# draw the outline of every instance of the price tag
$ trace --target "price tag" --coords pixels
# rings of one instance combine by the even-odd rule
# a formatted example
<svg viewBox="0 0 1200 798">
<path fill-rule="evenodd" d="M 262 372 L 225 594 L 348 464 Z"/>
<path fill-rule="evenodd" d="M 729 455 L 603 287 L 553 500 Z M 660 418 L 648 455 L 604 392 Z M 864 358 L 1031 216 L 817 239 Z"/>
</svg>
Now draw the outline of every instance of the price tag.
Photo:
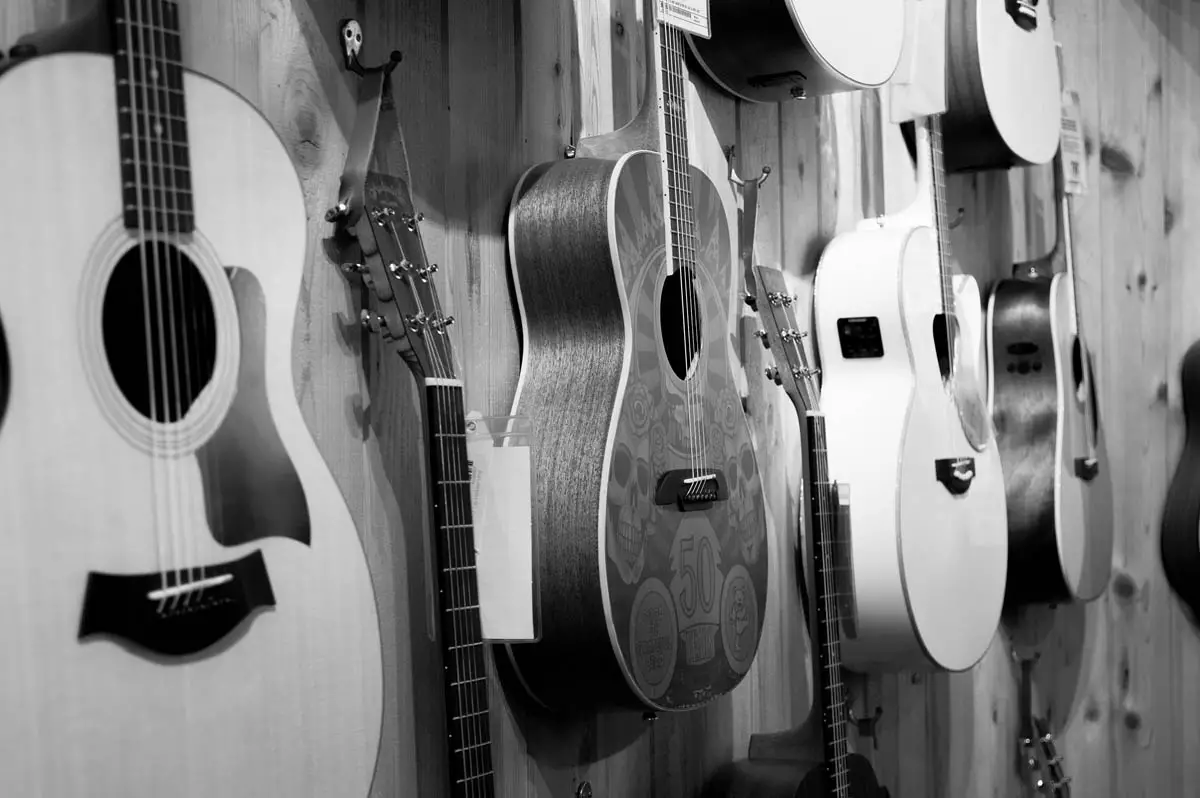
<svg viewBox="0 0 1200 798">
<path fill-rule="evenodd" d="M 658 0 L 658 18 L 660 22 L 669 24 L 685 32 L 705 38 L 710 38 L 710 28 L 708 0 Z"/>
<path fill-rule="evenodd" d="M 1081 124 L 1080 102 L 1077 92 L 1064 89 L 1062 97 L 1062 113 L 1060 131 L 1061 158 L 1065 192 L 1069 194 L 1086 194 L 1086 183 L 1085 156 Z"/>
</svg>

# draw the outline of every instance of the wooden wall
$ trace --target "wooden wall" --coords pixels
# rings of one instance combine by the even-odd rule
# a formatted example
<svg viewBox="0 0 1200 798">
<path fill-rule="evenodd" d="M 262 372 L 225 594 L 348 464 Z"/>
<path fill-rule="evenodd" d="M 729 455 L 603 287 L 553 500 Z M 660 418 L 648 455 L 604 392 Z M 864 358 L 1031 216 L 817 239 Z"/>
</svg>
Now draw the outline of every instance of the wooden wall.
<svg viewBox="0 0 1200 798">
<path fill-rule="evenodd" d="M 286 144 L 303 179 L 310 213 L 309 254 L 295 332 L 294 367 L 297 396 L 360 528 L 384 621 L 386 718 L 373 796 L 441 794 L 435 652 L 426 604 L 422 456 L 415 390 L 402 364 L 357 331 L 358 297 L 323 254 L 324 212 L 334 197 L 354 114 L 355 82 L 342 71 L 336 37 L 339 17 L 356 16 L 366 29 L 365 61 L 377 61 L 393 47 L 405 53 L 396 84 L 431 258 L 439 264 L 466 366 L 468 410 L 503 415 L 512 399 L 518 367 L 517 336 L 506 278 L 503 220 L 510 192 L 523 168 L 558 155 L 573 137 L 609 130 L 631 117 L 642 81 L 642 33 L 636 0 L 184 0 L 185 60 L 190 66 L 235 88 L 266 115 Z M 897 798 L 1021 795 L 1016 743 L 1017 687 L 1008 634 L 1041 643 L 1036 687 L 1058 733 L 1077 795 L 1099 798 L 1192 795 L 1200 778 L 1200 643 L 1165 585 L 1157 555 L 1158 509 L 1178 451 L 1181 429 L 1177 360 L 1200 331 L 1200 7 L 1198 0 L 1059 0 L 1057 31 L 1064 45 L 1067 78 L 1082 93 L 1089 191 L 1076 205 L 1076 244 L 1085 326 L 1097 351 L 1118 531 L 1111 589 L 1096 603 L 1014 618 L 970 674 L 877 676 L 859 683 L 859 708 L 883 708 L 877 735 L 858 744 Z M 552 721 L 533 715 L 499 678 L 492 683 L 500 793 L 505 796 L 570 796 L 585 779 L 597 796 L 692 796 L 715 765 L 744 753 L 750 732 L 786 728 L 803 719 L 810 699 L 805 642 L 786 553 L 795 541 L 796 422 L 790 408 L 760 376 L 764 353 L 752 338 L 744 346 L 750 410 L 773 512 L 772 554 L 778 566 L 768 605 L 768 627 L 756 665 L 737 693 L 700 712 L 648 721 L 634 715 Z M 758 261 L 782 267 L 804 289 L 826 241 L 864 214 L 895 210 L 913 191 L 895 127 L 878 124 L 879 100 L 872 94 L 775 106 L 737 104 L 696 76 L 701 156 L 724 187 L 720 146 L 735 145 L 743 175 L 772 165 L 759 210 Z M 1047 171 L 953 178 L 950 198 L 965 210 L 953 242 L 962 267 L 985 280 L 1006 274 L 1012 260 L 1038 254 L 1053 240 Z M 7 0 L 0 10 L 0 44 L 67 17 L 67 0 Z M 756 325 L 744 319 L 733 328 L 742 337 Z"/>
</svg>

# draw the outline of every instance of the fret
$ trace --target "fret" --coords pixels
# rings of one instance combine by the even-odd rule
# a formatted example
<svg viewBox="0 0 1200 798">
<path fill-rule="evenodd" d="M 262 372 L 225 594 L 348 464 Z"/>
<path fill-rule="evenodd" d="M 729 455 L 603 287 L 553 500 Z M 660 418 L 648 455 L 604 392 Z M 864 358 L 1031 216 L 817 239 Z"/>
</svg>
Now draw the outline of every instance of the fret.
<svg viewBox="0 0 1200 798">
<path fill-rule="evenodd" d="M 488 777 L 494 775 L 494 771 L 489 769 L 485 772 L 476 774 L 455 780 L 457 784 L 464 784 L 476 780 Z"/>
</svg>

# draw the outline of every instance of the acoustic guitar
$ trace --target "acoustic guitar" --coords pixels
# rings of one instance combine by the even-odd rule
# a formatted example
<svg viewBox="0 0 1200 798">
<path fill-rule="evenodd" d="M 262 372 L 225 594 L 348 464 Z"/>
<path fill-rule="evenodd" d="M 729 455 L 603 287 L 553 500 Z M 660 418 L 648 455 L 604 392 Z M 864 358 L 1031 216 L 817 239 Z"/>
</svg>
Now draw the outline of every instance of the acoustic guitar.
<svg viewBox="0 0 1200 798">
<path fill-rule="evenodd" d="M 535 473 L 534 526 L 540 548 L 541 640 L 507 647 L 518 677 L 535 701 L 555 710 L 606 705 L 654 711 L 693 708 L 733 689 L 751 666 L 762 630 L 768 574 L 765 516 L 758 466 L 736 385 L 728 340 L 733 300 L 733 256 L 725 210 L 713 182 L 689 161 L 684 35 L 656 16 L 657 0 L 646 0 L 648 87 L 639 113 L 621 130 L 581 141 L 575 157 L 532 167 L 518 182 L 509 213 L 509 251 L 524 342 L 514 413 L 531 418 Z"/>
<path fill-rule="evenodd" d="M 1076 284 L 1071 229 L 1071 195 L 1065 191 L 1061 155 L 1055 158 L 1057 241 L 1047 257 L 1013 267 L 1014 278 L 997 281 L 988 297 L 986 346 L 989 380 L 988 398 L 1005 478 L 1009 540 L 1009 566 L 1005 601 L 1012 605 L 1094 599 L 1106 589 L 1111 571 L 1113 536 L 1112 485 L 1102 454 L 1104 450 L 1091 353 L 1086 343 L 1076 301 Z"/>
<path fill-rule="evenodd" d="M 1049 0 L 947 0 L 946 24 L 947 28 L 947 109 L 942 122 L 946 141 L 945 166 L 948 172 L 981 171 L 1049 162 L 1057 150 L 1061 103 L 1061 87 Z"/>
<path fill-rule="evenodd" d="M 905 0 L 841 0 L 835 3 L 818 0 L 709 0 L 712 38 L 688 35 L 688 40 L 697 61 L 712 80 L 733 96 L 748 101 L 774 103 L 884 85 L 892 76 L 900 62 L 905 30 Z"/>
<path fill-rule="evenodd" d="M 1200 416 L 1200 340 L 1190 346 L 1181 360 L 1180 381 L 1185 430 L 1181 454 L 1165 498 L 1160 531 L 1160 550 L 1165 575 L 1171 588 L 1191 612 L 1193 621 L 1200 619 L 1200 581 L 1195 578 L 1200 569 L 1200 430 L 1196 429 Z"/>
<path fill-rule="evenodd" d="M 170 0 L 109 0 L 92 24 L 105 32 L 111 54 L 59 52 L 18 63 L 0 78 L 0 182 L 21 190 L 0 192 L 0 232 L 7 258 L 0 272 L 0 307 L 9 377 L 0 440 L 0 625 L 7 652 L 0 660 L 0 776 L 7 796 L 366 796 L 372 781 L 381 730 L 382 664 L 377 610 L 364 554 L 349 511 L 304 422 L 292 376 L 292 339 L 308 235 L 304 197 L 288 151 L 255 108 L 225 86 L 184 69 L 177 3 Z"/>
<path fill-rule="evenodd" d="M 704 789 L 706 798 L 886 798 L 888 792 L 878 784 L 869 760 L 848 750 L 849 711 L 841 671 L 841 636 L 854 636 L 855 630 L 848 552 L 850 537 L 849 486 L 832 481 L 827 461 L 826 433 L 816 380 L 817 369 L 810 368 L 793 308 L 796 298 L 789 294 L 783 273 L 773 268 L 754 267 L 755 303 L 765 328 L 765 340 L 776 355 L 780 381 L 804 423 L 807 454 L 803 493 L 808 499 L 804 528 L 808 530 L 813 579 L 813 600 L 807 604 L 809 633 L 812 641 L 813 705 L 807 721 L 796 729 L 780 733 L 753 735 L 750 744 L 750 758 L 722 768 Z"/>
<path fill-rule="evenodd" d="M 822 399 L 825 408 L 830 471 L 835 479 L 852 484 L 859 498 L 851 509 L 854 534 L 851 544 L 857 636 L 844 642 L 846 663 L 857 670 L 933 667 L 949 670 L 969 669 L 986 651 L 998 624 L 1003 602 L 1007 549 L 1004 489 L 997 448 L 981 390 L 979 367 L 981 314 L 978 288 L 974 278 L 953 275 L 947 219 L 939 116 L 923 117 L 916 126 L 918 198 L 908 211 L 871 221 L 835 238 L 822 254 L 814 284 L 815 329 L 824 376 Z"/>
</svg>

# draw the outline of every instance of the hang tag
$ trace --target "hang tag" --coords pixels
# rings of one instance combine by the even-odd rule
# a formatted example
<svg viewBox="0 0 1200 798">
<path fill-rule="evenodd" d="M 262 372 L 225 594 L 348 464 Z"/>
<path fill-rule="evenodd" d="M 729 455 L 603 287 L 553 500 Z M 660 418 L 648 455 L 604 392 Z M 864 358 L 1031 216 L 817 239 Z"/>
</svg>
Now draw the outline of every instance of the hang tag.
<svg viewBox="0 0 1200 798">
<path fill-rule="evenodd" d="M 471 469 L 471 492 L 475 523 L 477 575 L 482 637 L 491 642 L 515 642 L 536 640 L 538 632 L 534 565 L 535 557 L 531 520 L 532 512 L 531 452 L 527 429 L 517 434 L 511 429 L 519 419 L 484 418 L 473 412 L 467 415 L 467 446 Z"/>
<path fill-rule="evenodd" d="M 691 34 L 707 39 L 711 37 L 709 15 L 708 0 L 658 0 L 658 18 L 660 22 L 665 23 Z"/>
<path fill-rule="evenodd" d="M 1087 189 L 1085 163 L 1085 154 L 1082 133 L 1079 94 L 1072 90 L 1064 90 L 1062 97 L 1062 113 L 1060 131 L 1060 141 L 1064 191 L 1068 194 L 1085 194 Z"/>
</svg>

